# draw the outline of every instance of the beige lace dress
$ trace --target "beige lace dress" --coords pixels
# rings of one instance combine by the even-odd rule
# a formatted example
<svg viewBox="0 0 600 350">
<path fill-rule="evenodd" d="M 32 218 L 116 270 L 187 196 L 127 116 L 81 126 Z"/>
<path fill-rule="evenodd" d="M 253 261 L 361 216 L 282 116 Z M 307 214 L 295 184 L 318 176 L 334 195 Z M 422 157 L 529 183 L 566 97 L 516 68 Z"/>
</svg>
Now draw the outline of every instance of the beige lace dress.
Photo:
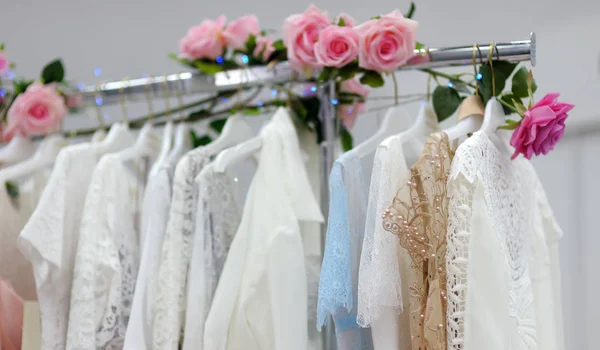
<svg viewBox="0 0 600 350">
<path fill-rule="evenodd" d="M 409 254 L 411 263 L 411 269 L 415 275 L 406 277 L 411 280 L 409 299 L 410 299 L 410 329 L 412 350 L 438 350 L 446 349 L 446 268 L 445 264 L 447 216 L 448 200 L 446 190 L 446 185 L 455 148 L 450 147 L 446 133 L 438 132 L 430 136 L 420 157 L 410 170 L 411 174 L 409 181 L 399 189 L 391 205 L 383 214 L 383 225 L 385 230 L 397 236 L 402 247 L 400 254 Z"/>
</svg>

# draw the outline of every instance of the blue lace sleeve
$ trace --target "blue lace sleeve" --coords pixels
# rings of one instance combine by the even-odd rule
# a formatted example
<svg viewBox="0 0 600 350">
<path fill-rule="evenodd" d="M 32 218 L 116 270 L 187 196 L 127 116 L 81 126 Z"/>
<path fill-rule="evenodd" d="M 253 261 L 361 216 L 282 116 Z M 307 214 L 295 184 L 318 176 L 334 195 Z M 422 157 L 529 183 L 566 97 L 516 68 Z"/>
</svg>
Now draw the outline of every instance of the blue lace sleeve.
<svg viewBox="0 0 600 350">
<path fill-rule="evenodd" d="M 351 272 L 348 203 L 347 194 L 343 179 L 342 165 L 336 161 L 333 166 L 329 180 L 330 202 L 326 238 L 326 242 L 320 277 L 317 310 L 317 327 L 319 331 L 325 323 L 328 314 L 336 315 L 339 308 L 344 308 L 349 311 L 353 308 L 353 302 Z"/>
</svg>

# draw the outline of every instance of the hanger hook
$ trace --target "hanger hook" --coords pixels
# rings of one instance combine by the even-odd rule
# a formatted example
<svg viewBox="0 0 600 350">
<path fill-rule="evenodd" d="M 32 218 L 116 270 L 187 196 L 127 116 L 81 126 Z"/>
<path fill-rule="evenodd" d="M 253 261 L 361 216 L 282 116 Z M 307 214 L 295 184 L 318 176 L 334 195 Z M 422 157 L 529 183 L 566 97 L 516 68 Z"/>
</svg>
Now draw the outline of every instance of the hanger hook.
<svg viewBox="0 0 600 350">
<path fill-rule="evenodd" d="M 170 105 L 170 98 L 168 82 L 168 77 L 165 73 L 162 87 L 163 85 L 163 94 L 165 105 L 166 112 L 169 121 L 172 121 L 172 113 Z"/>
<path fill-rule="evenodd" d="M 96 111 L 97 118 L 101 129 L 105 129 L 104 117 L 103 117 L 101 109 L 101 105 L 103 104 L 103 100 L 100 92 L 100 88 L 101 82 L 98 82 L 95 87 L 94 91 L 94 95 L 95 103 L 94 103 Z"/>
<path fill-rule="evenodd" d="M 126 77 L 121 80 L 121 82 L 119 92 L 120 99 L 120 103 L 122 110 L 123 118 L 123 122 L 127 125 L 129 124 L 127 107 L 126 104 L 125 89 L 127 84 L 128 78 Z"/>
<path fill-rule="evenodd" d="M 493 66 L 493 51 L 495 47 L 495 43 L 496 42 L 492 41 L 489 48 L 488 53 L 488 61 L 490 65 L 492 82 L 492 96 L 496 96 L 495 82 L 495 78 Z"/>
<path fill-rule="evenodd" d="M 476 43 L 473 44 L 472 57 L 472 61 L 473 65 L 474 73 L 476 80 L 477 80 L 477 74 L 478 74 L 476 58 L 476 50 L 479 50 L 479 45 Z M 475 91 L 475 95 L 478 96 L 479 96 L 479 85 L 478 80 L 476 83 Z"/>
<path fill-rule="evenodd" d="M 152 121 L 154 119 L 154 115 L 152 101 L 150 91 L 151 87 L 150 85 L 154 80 L 155 79 L 151 76 L 150 76 L 147 81 L 145 85 L 145 95 L 147 103 L 149 115 L 148 117 L 148 121 Z"/>
</svg>

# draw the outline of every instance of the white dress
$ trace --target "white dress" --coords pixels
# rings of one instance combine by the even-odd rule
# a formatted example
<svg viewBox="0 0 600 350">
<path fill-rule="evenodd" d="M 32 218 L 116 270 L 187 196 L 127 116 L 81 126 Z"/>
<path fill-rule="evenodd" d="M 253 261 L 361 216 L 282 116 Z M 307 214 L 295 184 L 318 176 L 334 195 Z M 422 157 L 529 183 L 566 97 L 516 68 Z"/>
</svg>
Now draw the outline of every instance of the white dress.
<svg viewBox="0 0 600 350">
<path fill-rule="evenodd" d="M 562 234 L 552 215 L 543 190 L 531 164 L 522 157 L 512 160 L 497 149 L 485 133 L 477 132 L 458 147 L 456 152 L 448 184 L 449 205 L 448 212 L 449 219 L 447 239 L 447 290 L 448 299 L 447 320 L 448 348 L 465 350 L 478 349 L 537 349 L 544 350 L 563 349 L 557 241 Z"/>
<path fill-rule="evenodd" d="M 212 166 L 208 165 L 199 175 L 199 199 L 196 216 L 193 251 L 190 266 L 187 295 L 186 317 L 183 349 L 196 350 L 202 349 L 204 330 L 204 325 L 229 249 L 232 240 L 238 227 L 240 219 L 240 212 L 234 199 L 234 191 L 233 180 L 225 173 L 214 172 Z"/>
<path fill-rule="evenodd" d="M 59 154 L 47 185 L 34 212 L 20 235 L 19 244 L 21 250 L 33 266 L 41 317 L 42 350 L 66 350 L 67 327 L 74 263 L 84 202 L 88 188 L 98 157 L 93 145 L 88 143 L 65 147 Z"/>
<path fill-rule="evenodd" d="M 209 156 L 203 148 L 198 148 L 187 153 L 178 163 L 174 175 L 172 196 L 166 232 L 163 242 L 158 270 L 152 309 L 153 319 L 152 331 L 153 349 L 170 350 L 179 350 L 180 339 L 185 319 L 186 297 L 188 272 L 193 246 L 194 231 L 199 191 L 195 181 L 196 177 L 209 161 Z"/>
<path fill-rule="evenodd" d="M 147 175 L 154 156 L 140 156 L 126 157 L 130 149 L 104 156 L 94 171 L 85 202 L 78 245 L 76 255 L 70 307 L 67 345 L 67 349 L 122 349 L 127 325 L 130 313 L 139 263 L 139 229 L 143 195 Z"/>
<path fill-rule="evenodd" d="M 306 350 L 308 341 L 307 318 L 307 287 L 305 261 L 299 224 L 300 220 L 321 222 L 323 218 L 309 185 L 295 130 L 288 112 L 281 107 L 261 132 L 262 146 L 258 168 L 249 190 L 240 225 L 232 244 L 213 301 L 205 326 L 204 349 L 219 349 Z"/>
<path fill-rule="evenodd" d="M 156 280 L 156 276 L 160 253 L 167 225 L 168 216 L 171 200 L 171 193 L 172 175 L 174 168 L 165 162 L 165 165 L 158 166 L 156 173 L 149 180 L 144 194 L 143 203 L 141 229 L 142 252 L 131 312 L 127 329 L 124 346 L 124 350 L 147 350 L 152 349 L 152 304 Z"/>
<path fill-rule="evenodd" d="M 5 180 L 2 176 L 2 170 L 0 173 L 0 278 L 9 283 L 16 293 L 25 300 L 37 300 L 36 289 L 32 265 L 20 251 L 18 245 L 18 236 L 34 211 L 50 175 L 50 169 L 40 169 L 23 180 L 13 181 L 18 187 L 18 194 L 15 198 L 9 194 L 5 185 Z"/>
</svg>

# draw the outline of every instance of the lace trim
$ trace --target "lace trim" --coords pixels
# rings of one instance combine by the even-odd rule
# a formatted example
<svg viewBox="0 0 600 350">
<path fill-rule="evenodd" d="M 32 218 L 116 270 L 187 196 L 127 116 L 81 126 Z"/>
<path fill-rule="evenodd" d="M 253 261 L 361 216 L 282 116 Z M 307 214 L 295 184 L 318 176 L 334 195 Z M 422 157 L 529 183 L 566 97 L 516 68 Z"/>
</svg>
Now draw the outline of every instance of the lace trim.
<svg viewBox="0 0 600 350">
<path fill-rule="evenodd" d="M 416 275 L 415 283 L 410 287 L 411 313 L 411 337 L 413 349 L 446 349 L 445 319 L 446 320 L 446 237 L 448 200 L 446 193 L 446 186 L 450 166 L 454 153 L 450 146 L 445 132 L 431 135 L 420 158 L 411 169 L 411 178 L 406 185 L 402 186 L 394 198 L 392 206 L 383 213 L 383 225 L 385 230 L 397 236 L 401 245 L 410 255 L 412 262 L 411 267 Z"/>
<path fill-rule="evenodd" d="M 531 282 L 528 263 L 529 240 L 528 235 L 533 228 L 532 213 L 528 210 L 535 207 L 535 185 L 526 170 L 526 161 L 520 158 L 512 161 L 498 151 L 486 135 L 478 132 L 464 142 L 457 151 L 453 164 L 449 186 L 452 190 L 450 197 L 450 222 L 448 248 L 454 254 L 448 259 L 450 275 L 448 281 L 448 289 L 452 291 L 451 304 L 448 309 L 448 342 L 452 349 L 464 349 L 464 317 L 467 280 L 468 252 L 470 232 L 471 203 L 476 179 L 483 185 L 488 214 L 508 263 L 510 280 L 509 293 L 509 315 L 517 320 L 519 334 L 524 344 L 531 348 L 536 348 L 536 326 Z M 463 175 L 468 184 L 458 180 L 458 174 Z"/>
</svg>

